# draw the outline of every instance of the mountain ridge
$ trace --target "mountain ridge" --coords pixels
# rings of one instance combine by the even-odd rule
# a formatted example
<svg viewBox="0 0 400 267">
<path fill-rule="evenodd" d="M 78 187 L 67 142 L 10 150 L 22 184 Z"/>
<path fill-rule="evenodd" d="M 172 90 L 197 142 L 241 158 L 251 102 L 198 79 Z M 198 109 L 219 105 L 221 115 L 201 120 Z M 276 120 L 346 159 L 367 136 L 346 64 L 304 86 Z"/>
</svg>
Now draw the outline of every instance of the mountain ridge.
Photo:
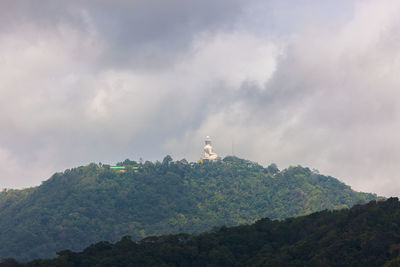
<svg viewBox="0 0 400 267">
<path fill-rule="evenodd" d="M 8 260 L 9 266 L 151 266 L 375 266 L 394 267 L 400 265 L 400 204 L 397 198 L 390 198 L 385 201 L 371 201 L 367 204 L 353 206 L 352 208 L 332 211 L 326 210 L 295 218 L 289 218 L 281 221 L 265 218 L 257 221 L 253 224 L 233 227 L 219 227 L 207 232 L 197 235 L 180 234 L 148 237 L 136 243 L 127 235 L 114 244 L 105 241 L 90 245 L 81 252 L 73 252 L 69 250 L 60 251 L 55 259 L 43 260 L 39 259 L 20 265 L 12 259 Z"/>
<path fill-rule="evenodd" d="M 234 157 L 226 157 L 218 162 L 189 163 L 185 160 L 174 161 L 168 156 L 161 162 L 151 162 L 139 163 L 129 160 L 116 164 L 126 168 L 126 173 L 118 173 L 105 164 L 91 164 L 57 173 L 37 187 L 24 190 L 8 190 L 0 193 L 0 230 L 3 234 L 0 238 L 0 258 L 12 257 L 21 260 L 54 256 L 56 251 L 63 249 L 79 250 L 92 243 L 102 240 L 114 242 L 124 235 L 131 235 L 135 241 L 150 235 L 170 234 L 182 232 L 195 233 L 206 231 L 215 226 L 231 226 L 251 223 L 260 218 L 282 219 L 306 214 L 325 209 L 339 209 L 376 199 L 376 195 L 356 192 L 343 183 L 332 177 L 319 174 L 301 166 L 291 167 L 281 171 L 273 164 L 265 168 L 257 163 Z"/>
</svg>

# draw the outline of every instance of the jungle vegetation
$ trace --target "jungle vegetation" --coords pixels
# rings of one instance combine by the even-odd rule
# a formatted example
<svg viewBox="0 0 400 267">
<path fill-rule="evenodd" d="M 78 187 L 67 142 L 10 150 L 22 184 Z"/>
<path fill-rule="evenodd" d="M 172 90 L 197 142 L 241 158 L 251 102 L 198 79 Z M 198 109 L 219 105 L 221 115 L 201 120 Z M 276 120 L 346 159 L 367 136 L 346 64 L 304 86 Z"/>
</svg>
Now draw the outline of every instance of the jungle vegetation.
<svg viewBox="0 0 400 267">
<path fill-rule="evenodd" d="M 337 210 L 377 199 L 377 195 L 355 192 L 348 186 L 332 177 L 322 175 L 315 171 L 299 166 L 290 167 L 280 171 L 275 164 L 265 167 L 253 162 L 235 157 L 227 157 L 218 162 L 190 163 L 185 160 L 174 161 L 167 155 L 162 162 L 149 162 L 139 163 L 128 159 L 117 164 L 126 168 L 123 173 L 111 169 L 109 165 L 92 163 L 88 165 L 66 170 L 61 173 L 57 173 L 37 187 L 21 190 L 3 190 L 0 194 L 0 259 L 13 258 L 22 261 L 56 256 L 56 251 L 65 250 L 78 251 L 93 243 L 100 241 L 115 242 L 123 236 L 129 235 L 132 239 L 131 244 L 149 236 L 183 233 L 196 234 L 221 226 L 235 226 L 253 223 L 261 218 L 282 219 L 309 214 L 323 210 Z M 277 221 L 262 220 L 265 224 L 280 225 Z M 228 231 L 239 231 L 240 227 Z M 124 238 L 121 242 L 128 242 Z"/>
<path fill-rule="evenodd" d="M 320 266 L 400 266 L 400 204 L 397 198 L 391 198 L 385 201 L 372 201 L 364 205 L 355 205 L 351 209 L 333 210 L 325 210 L 306 216 L 286 219 L 282 221 L 266 219 L 262 219 L 251 225 L 245 225 L 234 227 L 218 227 L 208 232 L 197 235 L 182 234 L 147 237 L 136 244 L 128 235 L 114 244 L 104 241 L 91 245 L 79 253 L 68 250 L 60 251 L 56 259 L 43 260 L 39 259 L 23 264 L 18 264 L 13 258 L 3 261 L 4 266 L 141 266 Z"/>
</svg>

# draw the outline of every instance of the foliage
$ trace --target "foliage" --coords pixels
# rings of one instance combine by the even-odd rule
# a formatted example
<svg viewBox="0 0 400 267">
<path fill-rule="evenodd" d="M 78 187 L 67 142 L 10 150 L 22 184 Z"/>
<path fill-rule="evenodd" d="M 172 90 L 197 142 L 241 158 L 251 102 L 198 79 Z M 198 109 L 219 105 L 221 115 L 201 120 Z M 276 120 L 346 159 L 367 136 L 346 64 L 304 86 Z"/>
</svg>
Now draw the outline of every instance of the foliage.
<svg viewBox="0 0 400 267">
<path fill-rule="evenodd" d="M 306 214 L 325 209 L 331 210 L 344 208 L 376 199 L 376 195 L 356 192 L 334 178 L 321 175 L 301 166 L 293 167 L 281 171 L 273 164 L 266 168 L 256 163 L 234 157 L 227 157 L 217 162 L 189 163 L 185 160 L 174 161 L 168 156 L 161 162 L 151 162 L 139 163 L 127 160 L 116 165 L 125 166 L 126 173 L 119 173 L 102 164 L 91 164 L 57 173 L 38 187 L 25 190 L 11 190 L 0 192 L 0 259 L 13 258 L 24 261 L 36 258 L 54 257 L 56 251 L 67 249 L 76 251 L 100 240 L 114 242 L 122 236 L 129 235 L 136 241 L 151 235 L 171 234 L 183 232 L 194 234 L 209 230 L 215 226 L 231 226 L 251 223 L 260 218 L 282 219 Z"/>
<path fill-rule="evenodd" d="M 58 258 L 49 260 L 36 260 L 15 266 L 154 266 L 364 266 L 399 266 L 400 244 L 400 204 L 397 198 L 391 198 L 386 201 L 372 201 L 365 205 L 357 205 L 352 208 L 333 211 L 326 210 L 302 217 L 285 219 L 284 221 L 262 219 L 251 225 L 246 225 L 228 228 L 224 227 L 216 228 L 211 232 L 195 236 L 184 234 L 147 237 L 138 243 L 132 241 L 130 237 L 126 236 L 116 243 L 102 242 L 92 245 L 78 253 L 67 250 L 60 252 Z"/>
</svg>

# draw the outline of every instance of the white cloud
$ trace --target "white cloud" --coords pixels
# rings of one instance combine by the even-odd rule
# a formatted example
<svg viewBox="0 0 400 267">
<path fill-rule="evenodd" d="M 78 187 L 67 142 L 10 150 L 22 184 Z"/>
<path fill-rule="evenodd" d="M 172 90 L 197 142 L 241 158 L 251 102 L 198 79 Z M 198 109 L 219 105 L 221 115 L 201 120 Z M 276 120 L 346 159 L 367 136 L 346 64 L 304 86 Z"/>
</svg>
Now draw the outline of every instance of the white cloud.
<svg viewBox="0 0 400 267">
<path fill-rule="evenodd" d="M 256 36 L 243 32 L 234 32 L 232 33 L 225 33 L 214 35 L 210 35 L 205 33 L 199 35 L 195 42 L 193 54 L 189 54 L 190 58 L 179 67 L 183 70 L 187 69 L 191 76 L 204 81 L 210 81 L 214 82 L 219 80 L 223 82 L 230 88 L 239 89 L 242 83 L 247 81 L 256 84 L 256 86 L 262 88 L 274 72 L 276 65 L 276 58 L 279 53 L 279 48 L 269 40 L 265 38 Z"/>
<path fill-rule="evenodd" d="M 398 192 L 400 184 L 396 179 L 400 148 L 396 134 L 400 129 L 400 115 L 397 100 L 400 96 L 398 72 L 400 65 L 399 33 L 400 25 L 398 1 L 330 1 L 328 6 L 305 1 L 288 5 L 277 1 L 236 2 L 229 10 L 210 2 L 198 4 L 202 11 L 192 16 L 190 4 L 161 12 L 155 18 L 144 2 L 138 7 L 142 16 L 133 16 L 137 10 L 122 1 L 113 6 L 119 16 L 101 12 L 107 7 L 103 4 L 95 7 L 85 2 L 72 2 L 58 14 L 45 15 L 47 11 L 19 9 L 26 21 L 20 24 L 9 21 L 9 28 L 1 27 L 0 38 L 0 141 L 0 166 L 12 166 L 13 171 L 0 167 L 1 187 L 18 187 L 36 184 L 56 171 L 93 161 L 115 161 L 142 156 L 149 159 L 159 159 L 167 154 L 196 161 L 201 154 L 204 135 L 212 135 L 217 153 L 231 154 L 233 140 L 236 154 L 265 164 L 275 162 L 281 167 L 300 164 L 319 169 L 323 173 L 332 174 L 358 189 L 388 195 Z M 215 7 L 209 15 L 210 5 Z M 10 16 L 1 16 L 6 21 Z"/>
<path fill-rule="evenodd" d="M 400 98 L 398 72 L 400 51 L 397 38 L 400 24 L 397 14 L 400 6 L 397 1 L 370 2 L 358 2 L 355 8 L 355 13 L 350 21 L 331 31 L 325 31 L 319 24 L 313 29 L 308 28 L 292 36 L 270 81 L 261 93 L 224 105 L 218 112 L 211 114 L 198 128 L 187 133 L 182 143 L 184 147 L 179 156 L 186 154 L 197 140 L 208 134 L 214 135 L 216 150 L 223 154 L 230 154 L 231 142 L 226 140 L 234 140 L 237 155 L 265 163 L 275 162 L 282 167 L 300 164 L 319 169 L 323 173 L 334 175 L 359 190 L 370 191 L 385 195 L 398 194 L 400 183 L 396 180 L 400 146 L 396 133 L 399 131 L 400 116 L 396 99 Z M 180 143 L 180 139 L 173 139 L 169 147 L 177 147 Z"/>
</svg>

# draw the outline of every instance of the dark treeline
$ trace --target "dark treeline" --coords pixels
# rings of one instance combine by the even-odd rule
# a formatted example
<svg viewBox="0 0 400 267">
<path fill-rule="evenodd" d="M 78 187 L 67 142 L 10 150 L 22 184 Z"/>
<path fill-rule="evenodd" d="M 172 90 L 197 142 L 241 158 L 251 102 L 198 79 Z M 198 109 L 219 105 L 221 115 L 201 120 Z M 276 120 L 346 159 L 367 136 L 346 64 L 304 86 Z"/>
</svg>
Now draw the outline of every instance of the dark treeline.
<svg viewBox="0 0 400 267">
<path fill-rule="evenodd" d="M 321 175 L 309 169 L 298 166 L 279 171 L 276 165 L 272 164 L 266 168 L 256 163 L 234 157 L 227 157 L 217 162 L 189 163 L 185 160 L 174 161 L 168 156 L 161 162 L 147 162 L 143 163 L 127 160 L 118 164 L 125 167 L 126 172 L 120 173 L 103 164 L 91 164 L 57 173 L 38 187 L 25 190 L 6 190 L 0 193 L 0 260 L 9 257 L 22 261 L 26 261 L 37 258 L 47 258 L 56 256 L 56 251 L 67 249 L 78 251 L 93 243 L 103 240 L 115 242 L 125 235 L 130 235 L 135 242 L 151 235 L 175 234 L 183 232 L 194 234 L 207 231 L 215 226 L 233 226 L 252 223 L 261 218 L 281 219 L 307 214 L 326 209 L 339 209 L 376 199 L 376 195 L 356 192 L 346 185 L 334 178 Z"/>
<path fill-rule="evenodd" d="M 126 237 L 115 243 L 101 242 L 90 246 L 78 253 L 67 250 L 59 252 L 59 256 L 55 259 L 43 260 L 35 260 L 21 265 L 11 259 L 5 260 L 1 266 L 177 266 L 400 266 L 400 205 L 397 198 L 391 198 L 386 201 L 377 202 L 373 201 L 364 205 L 357 205 L 350 209 L 335 211 L 326 210 L 302 217 L 286 219 L 282 221 L 266 219 L 262 219 L 251 225 L 245 226 L 216 228 L 212 231 L 195 236 L 184 234 L 148 237 L 137 243 Z"/>
</svg>

